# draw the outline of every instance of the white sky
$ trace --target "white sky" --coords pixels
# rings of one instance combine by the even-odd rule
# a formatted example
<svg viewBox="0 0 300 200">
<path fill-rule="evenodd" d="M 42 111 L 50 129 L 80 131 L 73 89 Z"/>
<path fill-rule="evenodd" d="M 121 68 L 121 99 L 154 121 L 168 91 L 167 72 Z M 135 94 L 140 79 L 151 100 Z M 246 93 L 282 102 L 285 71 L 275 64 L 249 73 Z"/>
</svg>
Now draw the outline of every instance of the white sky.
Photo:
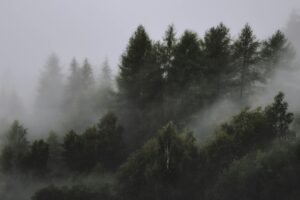
<svg viewBox="0 0 300 200">
<path fill-rule="evenodd" d="M 112 66 L 116 68 L 121 54 L 124 50 L 130 36 L 139 24 L 144 25 L 152 39 L 160 39 L 163 35 L 167 25 L 173 23 L 178 33 L 182 33 L 186 29 L 191 29 L 203 35 L 206 30 L 222 21 L 231 29 L 232 35 L 236 35 L 246 22 L 250 23 L 258 37 L 262 39 L 272 34 L 275 30 L 283 27 L 288 18 L 291 11 L 300 9 L 300 0 L 172 0 L 52 0 L 0 0 L 0 79 L 0 83 L 9 82 L 12 76 L 16 83 L 14 86 L 24 91 L 25 87 L 33 87 L 40 70 L 49 54 L 55 51 L 60 58 L 62 64 L 67 68 L 71 58 L 75 56 L 80 60 L 86 57 L 98 67 L 107 56 Z M 3 73 L 8 71 L 12 75 L 8 77 Z"/>
</svg>

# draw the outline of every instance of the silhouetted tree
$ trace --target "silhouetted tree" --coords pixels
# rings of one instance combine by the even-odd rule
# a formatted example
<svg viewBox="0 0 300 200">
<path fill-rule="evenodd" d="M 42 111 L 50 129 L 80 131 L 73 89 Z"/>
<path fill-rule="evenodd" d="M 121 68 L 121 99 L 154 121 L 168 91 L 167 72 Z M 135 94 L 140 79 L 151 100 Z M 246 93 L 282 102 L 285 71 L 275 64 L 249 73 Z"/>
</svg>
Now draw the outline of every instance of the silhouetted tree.
<svg viewBox="0 0 300 200">
<path fill-rule="evenodd" d="M 268 39 L 262 43 L 262 48 L 261 55 L 263 63 L 264 68 L 264 78 L 267 79 L 271 77 L 274 73 L 276 69 L 289 69 L 294 56 L 294 52 L 290 44 L 285 36 L 282 32 L 278 30 L 277 32 Z"/>
<path fill-rule="evenodd" d="M 258 69 L 256 64 L 257 64 L 259 60 L 258 53 L 259 42 L 258 41 L 253 33 L 253 31 L 249 24 L 246 24 L 244 28 L 242 29 L 240 34 L 238 38 L 234 43 L 233 48 L 234 50 L 235 66 L 237 70 L 237 76 L 236 78 L 238 82 L 239 92 L 240 99 L 243 99 L 246 90 L 250 88 L 248 87 L 255 82 L 261 80 L 261 77 Z"/>
<path fill-rule="evenodd" d="M 29 150 L 29 143 L 26 137 L 27 133 L 27 131 L 18 121 L 14 121 L 10 129 L 6 135 L 4 143 L 4 147 L 1 154 L 1 160 L 2 170 L 6 172 L 11 172 L 22 171 L 24 168 L 24 159 Z"/>
<path fill-rule="evenodd" d="M 197 82 L 201 79 L 201 75 L 203 71 L 203 68 L 200 63 L 201 50 L 200 45 L 200 41 L 197 34 L 193 32 L 189 31 L 185 31 L 179 40 L 174 50 L 174 58 L 172 67 L 169 68 L 167 72 L 167 80 L 169 92 L 177 94 L 181 92 L 187 86 L 191 85 L 191 83 Z"/>
<path fill-rule="evenodd" d="M 75 133 L 74 131 L 69 131 L 64 138 L 63 146 L 64 150 L 63 155 L 64 160 L 68 168 L 73 171 L 83 171 L 85 168 L 84 159 L 84 155 L 82 154 L 84 146 L 83 142 L 80 136 Z"/>
<path fill-rule="evenodd" d="M 49 145 L 45 142 L 42 140 L 36 140 L 38 141 L 34 141 L 30 148 L 30 150 L 27 155 L 26 158 L 26 165 L 27 170 L 33 173 L 34 175 L 41 176 L 45 175 L 48 171 L 47 165 L 49 156 Z"/>
<path fill-rule="evenodd" d="M 203 42 L 203 51 L 205 62 L 206 68 L 205 75 L 209 80 L 212 85 L 211 87 L 213 97 L 218 96 L 225 93 L 226 90 L 229 83 L 230 68 L 231 56 L 231 39 L 229 34 L 229 30 L 222 22 L 218 26 L 210 28 L 205 34 Z"/>
<path fill-rule="evenodd" d="M 53 175 L 60 175 L 64 167 L 63 159 L 62 154 L 63 156 L 63 148 L 56 133 L 52 131 L 51 131 L 48 136 L 47 141 L 49 148 L 49 158 L 47 164 L 47 168 L 50 170 Z"/>
<path fill-rule="evenodd" d="M 98 164 L 102 165 L 106 170 L 114 171 L 120 164 L 123 160 L 124 152 L 124 145 L 121 133 L 123 128 L 117 123 L 117 119 L 115 115 L 111 113 L 107 113 L 96 126 L 92 126 L 86 129 L 82 135 L 78 135 L 71 131 L 65 136 L 63 145 L 64 149 L 64 159 L 70 170 L 82 172 L 90 170 L 94 168 Z"/>
<path fill-rule="evenodd" d="M 143 26 L 139 26 L 132 37 L 130 38 L 129 43 L 126 50 L 122 56 L 120 67 L 120 73 L 118 79 L 118 84 L 121 95 L 128 101 L 135 104 L 140 108 L 145 108 L 146 103 L 150 102 L 156 98 L 157 92 L 161 86 L 162 72 L 159 64 L 157 61 L 156 55 L 153 51 L 151 41 Z"/>
<path fill-rule="evenodd" d="M 294 132 L 289 129 L 289 125 L 293 122 L 294 117 L 293 113 L 288 112 L 288 104 L 284 99 L 284 95 L 281 91 L 279 94 L 274 97 L 274 103 L 265 108 L 265 112 L 269 122 L 273 129 L 273 131 L 276 135 L 278 137 L 285 140 L 295 136 L 295 132 Z"/>
</svg>

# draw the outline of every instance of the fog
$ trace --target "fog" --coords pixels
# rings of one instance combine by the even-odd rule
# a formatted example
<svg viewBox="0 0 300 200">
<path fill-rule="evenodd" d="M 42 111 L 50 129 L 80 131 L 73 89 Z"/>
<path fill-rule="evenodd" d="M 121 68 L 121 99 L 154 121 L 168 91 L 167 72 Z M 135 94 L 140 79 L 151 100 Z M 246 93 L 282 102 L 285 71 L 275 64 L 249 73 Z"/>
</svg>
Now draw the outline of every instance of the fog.
<svg viewBox="0 0 300 200">
<path fill-rule="evenodd" d="M 123 156 L 112 169 L 107 170 L 99 161 L 82 174 L 68 167 L 60 160 L 60 166 L 53 170 L 46 164 L 45 176 L 36 177 L 32 171 L 25 175 L 12 167 L 16 172 L 4 174 L 0 169 L 0 197 L 10 200 L 30 199 L 37 190 L 51 184 L 62 186 L 84 185 L 99 190 L 107 187 L 116 191 L 117 170 L 133 151 L 139 148 L 150 138 L 157 136 L 153 131 L 159 130 L 161 124 L 170 121 L 179 122 L 178 129 L 192 130 L 199 146 L 206 143 L 208 138 L 212 138 L 220 124 L 229 120 L 242 109 L 246 107 L 254 108 L 267 106 L 280 91 L 284 92 L 286 100 L 296 119 L 300 118 L 300 16 L 300 0 L 276 0 L 271 2 L 267 0 L 230 0 L 226 1 L 216 0 L 207 1 L 187 0 L 144 1 L 138 0 L 43 0 L 0 0 L 0 148 L 2 152 L 5 134 L 14 120 L 19 120 L 29 134 L 28 150 L 34 145 L 29 142 L 39 139 L 47 139 L 50 131 L 58 134 L 57 144 L 59 160 L 64 155 L 62 141 L 68 131 L 72 130 L 79 134 L 85 134 L 85 138 L 88 142 L 79 145 L 87 145 L 93 136 L 90 132 L 98 132 L 101 126 L 99 120 L 110 111 L 115 112 L 126 134 L 123 138 L 126 148 L 120 150 Z M 279 29 L 285 34 L 293 49 L 294 57 L 286 62 L 278 62 L 272 75 L 266 81 L 252 84 L 253 92 L 243 101 L 231 96 L 221 95 L 209 102 L 195 106 L 192 116 L 180 113 L 185 105 L 185 99 L 194 88 L 184 88 L 176 98 L 165 91 L 168 96 L 164 100 L 164 94 L 160 95 L 160 91 L 155 91 L 159 99 L 144 105 L 139 105 L 139 101 L 122 96 L 119 76 L 123 53 L 127 50 L 129 39 L 139 25 L 143 25 L 153 41 L 161 41 L 168 25 L 175 24 L 177 39 L 187 30 L 193 30 L 201 40 L 210 27 L 217 26 L 221 21 L 229 28 L 232 41 L 237 39 L 244 24 L 249 23 L 260 42 L 267 39 Z M 180 120 L 181 115 L 189 117 Z M 16 194 L 10 188 L 15 188 Z M 166 120 L 164 114 L 170 118 Z M 118 133 L 119 129 L 113 126 Z M 236 90 L 232 94 L 236 95 Z"/>
<path fill-rule="evenodd" d="M 114 0 L 110 1 L 100 0 L 91 0 L 87 1 L 81 0 L 47 0 L 43 1 L 29 0 L 25 1 L 17 0 L 0 0 L 0 22 L 1 26 L 0 49 L 0 74 L 8 73 L 9 81 L 5 81 L 5 87 L 13 87 L 19 94 L 27 106 L 32 103 L 39 74 L 48 56 L 54 52 L 60 57 L 62 66 L 66 72 L 70 61 L 74 57 L 82 60 L 87 57 L 94 66 L 98 67 L 105 57 L 108 58 L 114 71 L 116 71 L 120 56 L 124 50 L 128 39 L 139 23 L 144 25 L 152 38 L 157 40 L 161 38 L 167 26 L 172 23 L 176 26 L 177 31 L 180 35 L 184 29 L 191 29 L 202 35 L 210 27 L 222 21 L 231 29 L 231 34 L 236 35 L 244 24 L 249 21 L 259 38 L 263 38 L 271 34 L 277 29 L 284 26 L 292 10 L 300 7 L 299 1 L 295 0 L 286 1 L 282 0 L 270 1 L 266 0 L 258 1 L 237 0 L 223 1 L 201 1 L 191 0 L 187 2 L 182 0 L 152 1 L 146 1 L 132 0 L 128 1 Z M 3 78 L 0 84 L 4 85 Z"/>
</svg>

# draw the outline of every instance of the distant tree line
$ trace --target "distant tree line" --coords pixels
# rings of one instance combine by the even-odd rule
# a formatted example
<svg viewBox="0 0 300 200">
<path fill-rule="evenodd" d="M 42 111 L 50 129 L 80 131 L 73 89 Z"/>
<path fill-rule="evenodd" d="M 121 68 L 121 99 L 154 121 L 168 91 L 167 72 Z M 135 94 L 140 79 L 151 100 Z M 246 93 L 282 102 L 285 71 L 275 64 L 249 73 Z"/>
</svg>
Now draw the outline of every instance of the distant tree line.
<svg viewBox="0 0 300 200">
<path fill-rule="evenodd" d="M 67 170 L 75 172 L 79 172 L 90 171 L 99 164 L 106 170 L 112 171 L 116 169 L 124 159 L 124 144 L 121 133 L 122 133 L 122 128 L 117 122 L 117 118 L 111 113 L 107 113 L 98 124 L 87 129 L 80 135 L 73 131 L 68 132 L 61 141 L 55 132 L 50 132 L 47 140 L 34 140 L 31 144 L 27 138 L 27 131 L 17 120 L 13 123 L 9 131 L 5 136 L 5 140 L 1 155 L 1 161 L 2 171 L 7 174 L 14 173 L 23 173 L 43 177 L 49 174 L 54 176 L 58 175 L 62 175 L 63 170 Z"/>
</svg>

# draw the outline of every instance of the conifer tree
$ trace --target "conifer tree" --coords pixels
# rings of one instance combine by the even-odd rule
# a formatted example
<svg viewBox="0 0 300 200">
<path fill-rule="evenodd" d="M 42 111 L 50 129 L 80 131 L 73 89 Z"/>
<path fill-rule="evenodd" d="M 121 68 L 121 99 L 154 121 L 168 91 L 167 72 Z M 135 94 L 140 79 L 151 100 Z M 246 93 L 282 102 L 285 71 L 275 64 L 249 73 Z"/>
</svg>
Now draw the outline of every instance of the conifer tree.
<svg viewBox="0 0 300 200">
<path fill-rule="evenodd" d="M 289 69 L 291 62 L 293 59 L 295 53 L 294 52 L 290 44 L 285 36 L 282 32 L 278 30 L 278 31 L 268 39 L 262 43 L 261 59 L 262 59 L 264 70 L 264 78 L 266 79 L 273 75 L 276 69 Z"/>
<path fill-rule="evenodd" d="M 153 89 L 152 85 L 156 83 L 150 79 L 157 75 L 156 71 L 159 70 L 159 66 L 155 62 L 154 56 L 152 52 L 152 44 L 150 39 L 143 26 L 138 26 L 138 28 L 130 39 L 127 48 L 125 52 L 122 56 L 120 67 L 120 73 L 118 79 L 118 84 L 121 95 L 128 101 L 135 103 L 140 107 L 143 107 L 148 99 L 152 97 Z"/>
<path fill-rule="evenodd" d="M 231 58 L 231 40 L 228 28 L 221 22 L 218 26 L 210 28 L 205 34 L 203 42 L 203 46 L 204 62 L 206 67 L 205 74 L 206 78 L 208 78 L 211 86 L 212 95 L 215 97 L 225 93 L 226 87 L 229 83 L 230 66 Z"/>
<path fill-rule="evenodd" d="M 234 43 L 233 47 L 234 51 L 235 66 L 237 71 L 237 78 L 238 82 L 239 92 L 240 99 L 243 99 L 247 89 L 256 81 L 261 80 L 260 72 L 257 68 L 257 64 L 259 60 L 258 54 L 259 42 L 254 34 L 252 29 L 249 24 L 246 24 L 239 35 L 238 39 Z"/>
<path fill-rule="evenodd" d="M 35 115 L 37 121 L 39 122 L 38 131 L 44 131 L 39 129 L 41 127 L 45 130 L 53 129 L 57 129 L 62 114 L 61 110 L 63 90 L 64 86 L 63 81 L 63 76 L 61 70 L 61 66 L 60 66 L 58 57 L 53 53 L 48 59 L 43 71 L 42 72 L 40 79 L 37 96 L 36 100 Z"/>
<path fill-rule="evenodd" d="M 23 170 L 25 166 L 24 164 L 24 160 L 29 150 L 29 143 L 27 139 L 27 131 L 18 121 L 14 121 L 10 129 L 6 135 L 4 144 L 4 148 L 2 149 L 1 156 L 1 165 L 2 169 L 6 172 L 10 172 L 21 171 Z"/>
<path fill-rule="evenodd" d="M 194 32 L 189 31 L 185 31 L 179 40 L 176 46 L 174 51 L 174 55 L 173 66 L 168 69 L 167 82 L 169 86 L 170 92 L 181 92 L 181 90 L 192 83 L 197 82 L 201 77 L 201 73 L 204 71 L 200 63 L 201 50 L 200 45 L 200 41 L 197 34 Z"/>
</svg>

